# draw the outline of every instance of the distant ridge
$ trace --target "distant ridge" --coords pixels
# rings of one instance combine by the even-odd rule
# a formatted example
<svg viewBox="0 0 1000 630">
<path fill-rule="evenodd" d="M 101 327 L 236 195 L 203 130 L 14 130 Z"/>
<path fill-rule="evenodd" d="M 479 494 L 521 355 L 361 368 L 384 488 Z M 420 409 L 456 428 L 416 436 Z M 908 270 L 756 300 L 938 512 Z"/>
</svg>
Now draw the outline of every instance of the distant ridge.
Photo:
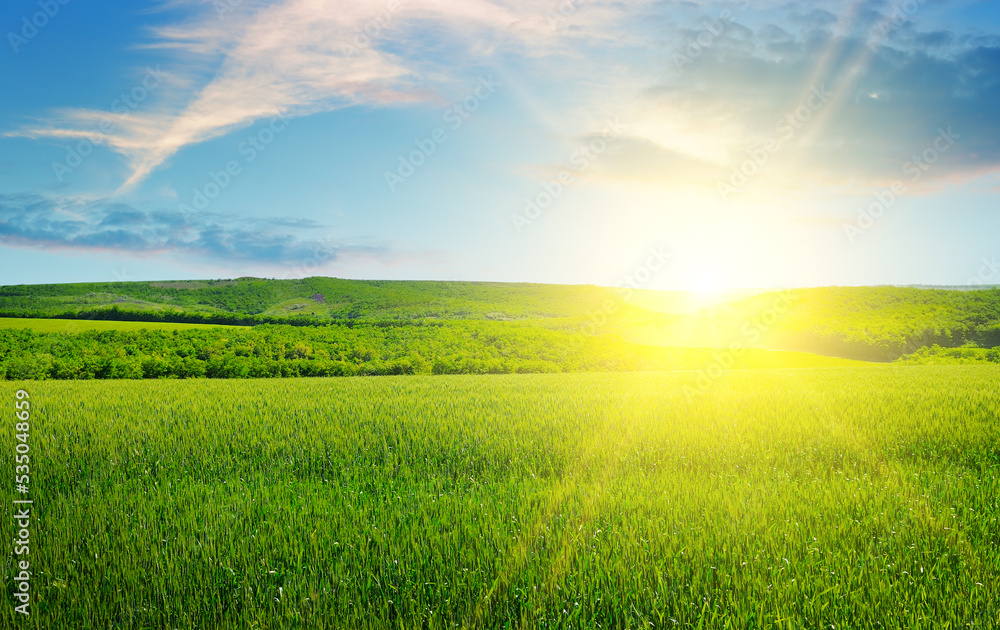
<svg viewBox="0 0 1000 630">
<path fill-rule="evenodd" d="M 1000 347 L 1000 289 L 970 290 L 978 287 L 900 286 L 828 287 L 696 294 L 675 291 L 623 290 L 590 285 L 444 281 L 353 280 L 324 277 L 283 280 L 244 277 L 233 279 L 0 286 L 0 317 L 81 319 L 241 325 L 292 324 L 299 326 L 427 326 L 462 321 L 478 321 L 531 327 L 539 330 L 580 332 L 590 336 L 608 336 L 646 346 L 751 347 L 812 352 L 831 356 L 872 361 L 891 361 L 924 347 Z"/>
</svg>

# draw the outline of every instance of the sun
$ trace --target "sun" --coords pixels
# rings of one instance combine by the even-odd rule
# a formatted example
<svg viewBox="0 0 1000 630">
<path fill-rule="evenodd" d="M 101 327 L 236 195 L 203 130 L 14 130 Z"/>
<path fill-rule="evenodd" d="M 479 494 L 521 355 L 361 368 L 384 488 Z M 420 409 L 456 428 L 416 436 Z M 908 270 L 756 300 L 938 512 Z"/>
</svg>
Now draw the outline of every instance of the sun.
<svg viewBox="0 0 1000 630">
<path fill-rule="evenodd" d="M 706 270 L 693 277 L 689 287 L 689 291 L 695 294 L 703 301 L 710 301 L 718 297 L 725 289 L 720 276 L 714 271 Z"/>
</svg>

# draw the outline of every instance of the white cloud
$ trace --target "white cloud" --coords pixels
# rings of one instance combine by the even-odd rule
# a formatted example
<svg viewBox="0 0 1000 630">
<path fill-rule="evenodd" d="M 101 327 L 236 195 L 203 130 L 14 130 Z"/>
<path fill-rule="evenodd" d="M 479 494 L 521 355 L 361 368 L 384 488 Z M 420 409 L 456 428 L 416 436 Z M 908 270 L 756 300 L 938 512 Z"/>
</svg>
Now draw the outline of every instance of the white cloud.
<svg viewBox="0 0 1000 630">
<path fill-rule="evenodd" d="M 479 62 L 512 35 L 516 41 L 537 43 L 553 34 L 539 14 L 528 20 L 516 8 L 481 0 L 456 3 L 433 0 L 417 1 L 355 0 L 349 3 L 329 0 L 288 0 L 277 3 L 242 3 L 219 16 L 213 2 L 175 2 L 169 6 L 202 5 L 194 19 L 155 30 L 149 47 L 164 50 L 176 62 L 173 69 L 163 63 L 170 84 L 155 93 L 154 105 L 137 109 L 126 117 L 110 111 L 57 110 L 45 124 L 22 129 L 13 135 L 70 139 L 90 137 L 127 157 L 131 170 L 121 189 L 130 189 L 184 147 L 205 141 L 274 114 L 303 115 L 353 105 L 396 105 L 433 97 L 434 85 L 449 81 L 448 73 L 456 68 L 439 68 L 419 58 L 394 54 L 390 45 L 414 48 L 427 44 L 418 37 L 429 32 L 447 36 L 465 54 L 468 65 Z M 102 120 L 114 125 L 110 132 L 94 135 Z"/>
<path fill-rule="evenodd" d="M 937 83 L 926 91 L 938 95 L 962 64 L 952 63 L 945 73 L 919 54 L 868 46 L 863 38 L 831 37 L 857 19 L 867 29 L 874 17 L 859 14 L 861 2 L 842 12 L 838 26 L 831 26 L 832 13 L 802 17 L 793 3 L 757 2 L 737 16 L 736 23 L 678 73 L 671 56 L 704 29 L 702 16 L 719 16 L 718 6 L 703 1 L 665 5 L 648 0 L 625 4 L 611 0 L 284 0 L 277 2 L 244 0 L 220 17 L 214 1 L 170 0 L 160 8 L 185 11 L 189 19 L 153 31 L 148 46 L 163 51 L 165 80 L 143 105 L 124 118 L 110 109 L 53 111 L 45 123 L 19 130 L 14 135 L 71 139 L 90 137 L 103 121 L 114 126 L 98 140 L 127 158 L 130 170 L 121 189 L 134 187 L 180 150 L 279 113 L 292 117 L 354 105 L 391 106 L 438 99 L 463 88 L 470 74 L 514 58 L 522 70 L 509 89 L 540 122 L 569 142 L 600 129 L 608 118 L 621 118 L 640 151 L 662 150 L 655 162 L 674 164 L 682 158 L 724 168 L 774 130 L 774 121 L 801 100 L 798 94 L 837 74 L 879 92 L 916 69 L 934 71 Z M 816 169 L 829 171 L 832 164 L 858 164 L 849 174 L 871 169 L 873 160 L 893 165 L 902 132 L 891 134 L 903 117 L 886 103 L 886 122 L 876 129 L 864 122 L 873 116 L 848 102 L 823 112 L 827 125 L 814 124 L 802 152 L 824 158 Z M 920 123 L 947 124 L 962 103 L 925 98 Z M 846 70 L 839 41 L 864 50 Z M 688 25 L 674 21 L 683 11 L 695 11 Z M 796 153 L 793 161 L 800 167 L 810 162 Z M 841 89 L 839 97 L 849 101 L 853 90 Z"/>
</svg>

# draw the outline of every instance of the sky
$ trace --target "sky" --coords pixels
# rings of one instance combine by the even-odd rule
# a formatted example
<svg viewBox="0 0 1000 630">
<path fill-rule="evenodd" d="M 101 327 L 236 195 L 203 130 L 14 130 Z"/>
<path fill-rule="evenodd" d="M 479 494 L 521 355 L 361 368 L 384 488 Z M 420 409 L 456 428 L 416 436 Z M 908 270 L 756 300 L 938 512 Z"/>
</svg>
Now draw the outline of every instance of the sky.
<svg viewBox="0 0 1000 630">
<path fill-rule="evenodd" d="M 730 288 L 897 284 L 1000 284 L 1000 3 L 974 0 L 838 1 L 328 0 L 7 0 L 0 13 L 0 284 L 213 278 L 335 276 L 340 278 L 536 282 L 708 291 Z"/>
</svg>

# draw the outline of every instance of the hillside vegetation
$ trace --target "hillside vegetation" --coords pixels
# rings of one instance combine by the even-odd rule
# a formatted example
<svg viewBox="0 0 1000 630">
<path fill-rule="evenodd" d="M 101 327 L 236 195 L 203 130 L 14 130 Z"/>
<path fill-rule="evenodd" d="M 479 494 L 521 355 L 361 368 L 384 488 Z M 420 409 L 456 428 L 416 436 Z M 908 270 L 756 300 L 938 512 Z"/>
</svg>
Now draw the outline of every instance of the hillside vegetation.
<svg viewBox="0 0 1000 630">
<path fill-rule="evenodd" d="M 411 374 L 477 374 L 695 370 L 714 380 L 722 370 L 756 367 L 818 367 L 858 363 L 853 361 L 805 353 L 752 349 L 726 353 L 714 348 L 678 348 L 639 346 L 609 335 L 589 335 L 550 330 L 521 323 L 458 321 L 445 323 L 403 326 L 307 327 L 268 325 L 253 327 L 192 327 L 170 331 L 146 330 L 117 330 L 85 331 L 74 334 L 0 328 L 0 377 L 12 380 L 36 379 L 245 378 Z"/>
<path fill-rule="evenodd" d="M 203 329 L 232 329 L 237 327 L 208 324 L 195 324 L 164 322 L 118 321 L 108 321 L 88 319 L 60 319 L 14 318 L 6 317 L 0 319 L 0 329 L 25 329 L 37 332 L 56 333 L 78 333 L 88 331 L 106 331 L 110 330 L 121 331 L 156 330 L 165 331 Z"/>
<path fill-rule="evenodd" d="M 79 330 L 102 327 L 85 321 L 178 322 L 251 326 L 259 331 L 235 334 L 212 333 L 211 339 L 197 340 L 194 332 L 162 339 L 150 334 L 107 338 L 91 351 L 89 341 L 7 333 L 0 340 L 4 363 L 11 374 L 98 374 L 228 375 L 351 374 L 629 370 L 669 369 L 682 364 L 690 369 L 710 369 L 713 363 L 738 365 L 747 349 L 787 350 L 869 361 L 891 362 L 930 346 L 989 348 L 1000 346 L 1000 290 L 959 291 L 888 287 L 835 287 L 737 294 L 702 302 L 687 293 L 640 291 L 627 294 L 609 287 L 461 282 L 358 281 L 329 278 L 274 280 L 244 278 L 213 281 L 96 283 L 0 287 L 0 317 L 76 320 Z M 680 361 L 678 347 L 717 348 L 731 355 L 690 362 L 691 351 Z M 209 368 L 210 358 L 219 360 L 254 361 L 258 367 Z M 967 361 L 969 357 L 937 353 L 934 362 Z M 99 357 L 104 367 L 55 369 L 59 362 L 97 366 Z M 286 356 L 296 345 L 313 349 L 308 356 Z M 198 346 L 202 356 L 191 357 L 185 347 Z M 152 366 L 156 362 L 174 365 L 168 371 Z M 307 361 L 294 369 L 281 361 Z M 206 348 L 224 348 L 208 358 Z M 985 363 L 995 354 L 977 353 Z M 109 367 L 115 359 L 129 368 Z M 190 358 L 191 369 L 176 367 Z"/>
<path fill-rule="evenodd" d="M 201 315 L 207 322 L 213 315 L 223 320 L 230 315 L 282 318 L 308 317 L 315 323 L 338 321 L 401 321 L 428 318 L 453 319 L 520 319 L 532 317 L 563 317 L 584 316 L 597 309 L 608 299 L 616 299 L 615 293 L 607 288 L 584 286 L 466 282 L 372 281 L 315 277 L 298 280 L 245 279 L 210 281 L 94 283 L 50 285 L 25 285 L 0 287 L 0 313 L 16 316 L 56 316 L 91 312 L 112 308 L 138 316 L 145 310 L 166 319 L 180 314 Z"/>
<path fill-rule="evenodd" d="M 762 340 L 768 345 L 876 361 L 888 361 L 926 346 L 956 347 L 969 344 L 990 348 L 1000 346 L 1000 290 L 954 291 L 927 289 L 879 287 L 831 287 L 789 291 L 780 298 L 781 294 L 764 294 L 715 309 L 713 320 L 722 328 L 753 318 L 759 313 L 774 312 L 775 324 L 766 330 Z"/>
</svg>

